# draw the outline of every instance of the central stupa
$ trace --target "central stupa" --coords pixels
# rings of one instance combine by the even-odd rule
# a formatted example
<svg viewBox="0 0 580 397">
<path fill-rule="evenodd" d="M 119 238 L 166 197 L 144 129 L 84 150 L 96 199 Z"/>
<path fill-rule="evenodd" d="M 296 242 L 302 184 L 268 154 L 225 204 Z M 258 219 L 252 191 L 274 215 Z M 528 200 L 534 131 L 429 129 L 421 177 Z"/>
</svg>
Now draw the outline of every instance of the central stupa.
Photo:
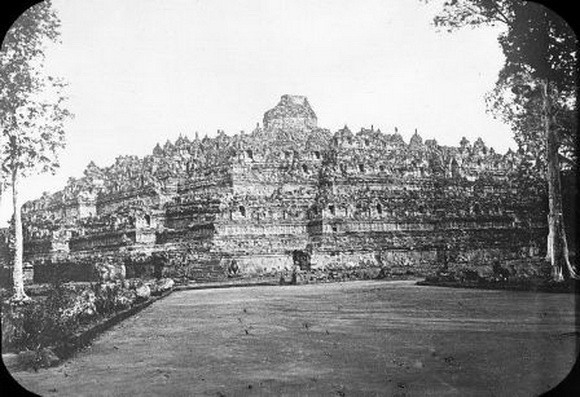
<svg viewBox="0 0 580 397">
<path fill-rule="evenodd" d="M 283 95 L 279 103 L 273 108 L 264 113 L 263 124 L 266 129 L 281 129 L 285 130 L 292 129 L 312 129 L 317 127 L 317 118 L 315 113 L 312 109 L 306 97 L 299 95 Z"/>
</svg>

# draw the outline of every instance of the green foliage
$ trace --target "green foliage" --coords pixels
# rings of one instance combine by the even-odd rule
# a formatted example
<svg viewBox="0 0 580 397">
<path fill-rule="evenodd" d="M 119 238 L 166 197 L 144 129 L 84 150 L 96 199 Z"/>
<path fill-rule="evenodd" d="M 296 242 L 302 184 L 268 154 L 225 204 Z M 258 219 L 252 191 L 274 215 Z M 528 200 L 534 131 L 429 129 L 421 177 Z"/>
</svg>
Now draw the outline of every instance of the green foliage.
<svg viewBox="0 0 580 397">
<path fill-rule="evenodd" d="M 19 18 L 7 33 L 0 54 L 0 195 L 7 185 L 12 185 L 14 213 L 14 253 L 13 257 L 14 269 L 14 285 L 15 299 L 22 300 L 26 299 L 23 286 L 22 271 L 23 260 L 22 224 L 20 214 L 20 202 L 18 196 L 20 178 L 35 172 L 53 172 L 58 166 L 58 153 L 64 146 L 64 122 L 71 114 L 64 106 L 65 98 L 63 94 L 64 81 L 44 74 L 43 68 L 45 45 L 47 41 L 58 41 L 60 21 L 52 10 L 50 1 L 45 1 L 32 7 Z"/>
<path fill-rule="evenodd" d="M 60 360 L 50 348 L 40 348 L 35 350 L 26 350 L 20 353 L 18 357 L 19 365 L 23 369 L 32 368 L 36 371 L 40 368 L 44 368 L 49 367 L 53 365 Z"/>
<path fill-rule="evenodd" d="M 4 348 L 20 350 L 37 350 L 50 345 L 66 336 L 80 324 L 81 317 L 67 315 L 65 309 L 74 305 L 75 293 L 62 285 L 55 285 L 48 293 L 44 300 L 36 300 L 23 305 L 13 306 L 5 303 L 2 312 L 2 343 Z"/>
<path fill-rule="evenodd" d="M 564 168 L 576 168 L 578 144 L 576 99 L 577 91 L 577 51 L 578 41 L 573 31 L 564 19 L 543 6 L 532 2 L 508 0 L 445 0 L 440 13 L 434 19 L 434 25 L 452 31 L 465 27 L 478 27 L 484 25 L 497 25 L 505 28 L 498 38 L 505 57 L 505 64 L 499 75 L 495 88 L 487 95 L 486 99 L 490 112 L 511 126 L 514 131 L 514 138 L 531 171 L 543 179 L 545 174 L 546 161 L 545 132 L 542 128 L 542 95 L 539 80 L 544 79 L 550 82 L 550 100 L 553 125 L 559 138 L 561 159 Z"/>
<path fill-rule="evenodd" d="M 514 139 L 518 145 L 520 154 L 530 166 L 530 170 L 545 181 L 546 160 L 546 141 L 542 123 L 542 98 L 541 89 L 537 83 L 528 73 L 519 72 L 512 75 L 500 76 L 495 88 L 486 97 L 488 107 L 493 114 L 511 126 L 514 132 Z M 575 95 L 571 96 L 567 91 L 558 91 L 553 84 L 553 89 L 549 92 L 552 118 L 552 127 L 560 142 L 559 153 L 562 169 L 576 170 L 578 156 L 577 112 Z"/>
<path fill-rule="evenodd" d="M 524 71 L 533 78 L 546 78 L 558 84 L 558 90 L 567 90 L 575 86 L 576 72 L 576 37 L 569 25 L 560 17 L 542 5 L 530 1 L 512 0 L 444 0 L 440 13 L 432 20 L 435 26 L 452 31 L 466 27 L 500 26 L 506 29 L 497 38 L 507 59 L 499 80 Z"/>
<path fill-rule="evenodd" d="M 91 288 L 95 294 L 95 307 L 97 312 L 102 315 L 106 315 L 129 308 L 136 299 L 134 292 L 123 289 L 122 285 L 118 283 L 105 283 L 101 284 L 96 284 Z"/>
<path fill-rule="evenodd" d="M 560 172 L 563 168 L 574 168 L 577 161 L 577 56 L 578 40 L 569 25 L 560 17 L 545 7 L 529 1 L 495 0 L 445 0 L 441 14 L 434 19 L 435 26 L 446 26 L 451 30 L 467 26 L 502 24 L 506 30 L 497 37 L 506 59 L 494 91 L 487 97 L 491 110 L 512 126 L 523 160 L 518 183 L 529 186 L 533 185 L 534 174 L 547 182 L 549 201 L 547 254 L 553 269 L 554 281 L 562 281 L 565 277 L 580 278 L 568 259 L 568 249 L 563 217 Z"/>
<path fill-rule="evenodd" d="M 72 114 L 64 107 L 65 98 L 63 92 L 65 84 L 62 80 L 43 73 L 44 54 L 46 42 L 58 42 L 60 22 L 51 7 L 50 1 L 44 1 L 25 12 L 8 31 L 0 53 L 0 121 L 2 128 L 0 132 L 0 172 L 4 172 L 4 183 L 8 183 L 7 175 L 16 170 L 23 176 L 32 172 L 42 172 L 53 171 L 58 167 L 57 154 L 64 145 L 64 122 Z"/>
<path fill-rule="evenodd" d="M 84 325 L 130 307 L 136 300 L 135 291 L 125 288 L 119 283 L 110 283 L 96 284 L 86 288 L 57 283 L 52 285 L 46 295 L 25 304 L 14 305 L 8 302 L 3 302 L 2 313 L 2 347 L 7 350 L 20 351 L 27 350 L 38 353 L 41 349 L 51 347 L 64 342 Z M 32 362 L 43 355 L 36 355 Z"/>
<path fill-rule="evenodd" d="M 483 25 L 488 25 L 507 24 L 513 17 L 513 5 L 518 1 L 508 0 L 445 0 L 440 14 L 435 17 L 433 23 L 438 27 L 444 27 L 450 32 L 467 26 L 472 27 L 477 27 Z M 423 1 L 428 2 L 431 0 L 424 0 Z"/>
<path fill-rule="evenodd" d="M 26 103 L 29 95 L 41 88 L 42 79 L 40 75 L 40 68 L 44 59 L 44 46 L 47 41 L 57 42 L 59 38 L 60 21 L 52 9 L 50 1 L 43 1 L 28 10 L 20 16 L 7 33 L 2 44 L 0 55 L 0 111 L 3 115 L 9 113 L 14 113 L 16 109 Z"/>
<path fill-rule="evenodd" d="M 23 248 L 22 223 L 20 214 L 19 183 L 21 177 L 37 172 L 54 172 L 58 165 L 58 153 L 65 146 L 64 123 L 72 114 L 66 109 L 63 91 L 65 84 L 62 80 L 45 74 L 43 65 L 46 42 L 58 42 L 60 21 L 52 9 L 50 1 L 44 1 L 28 9 L 13 25 L 7 33 L 0 54 L 0 195 L 7 185 L 12 185 L 14 213 L 14 233 L 15 251 L 13 260 L 14 264 L 14 299 L 26 300 L 23 286 L 22 271 Z"/>
<path fill-rule="evenodd" d="M 499 37 L 499 42 L 506 57 L 506 62 L 499 79 L 523 72 L 529 74 L 532 79 L 548 79 L 559 91 L 570 95 L 575 91 L 576 79 L 576 54 L 577 40 L 573 31 L 564 19 L 543 6 L 532 2 L 523 2 L 513 1 L 512 6 L 512 17 L 509 22 L 507 32 Z"/>
</svg>

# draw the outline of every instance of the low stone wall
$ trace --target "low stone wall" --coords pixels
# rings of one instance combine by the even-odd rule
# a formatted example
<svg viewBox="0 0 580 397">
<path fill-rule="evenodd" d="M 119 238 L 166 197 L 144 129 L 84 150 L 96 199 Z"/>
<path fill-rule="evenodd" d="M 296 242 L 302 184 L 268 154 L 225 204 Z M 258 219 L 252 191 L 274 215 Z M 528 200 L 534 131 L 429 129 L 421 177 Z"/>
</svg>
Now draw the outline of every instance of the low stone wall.
<svg viewBox="0 0 580 397">
<path fill-rule="evenodd" d="M 446 267 L 455 271 L 476 269 L 483 274 L 489 273 L 494 263 L 501 263 L 520 259 L 525 260 L 530 257 L 523 257 L 523 252 L 520 248 L 514 249 L 504 247 L 470 249 L 460 252 L 434 249 L 416 250 L 402 250 L 398 249 L 375 251 L 340 251 L 307 253 L 308 250 L 291 251 L 274 254 L 225 255 L 209 252 L 204 255 L 193 253 L 189 255 L 178 252 L 171 253 L 162 270 L 163 277 L 191 279 L 200 282 L 222 281 L 234 278 L 250 279 L 265 277 L 279 277 L 290 274 L 297 270 L 316 272 L 317 276 L 325 273 L 327 279 L 332 274 L 352 273 L 360 269 L 374 269 L 386 276 L 407 276 L 428 277 L 436 274 Z M 294 251 L 308 255 L 308 261 L 299 265 L 293 256 Z"/>
<path fill-rule="evenodd" d="M 129 262 L 125 265 L 127 278 L 141 278 L 145 279 L 154 278 L 160 278 L 162 274 L 161 271 L 161 267 L 156 265 L 153 261 L 147 261 L 143 263 L 137 263 Z"/>
<path fill-rule="evenodd" d="M 389 240 L 387 236 L 370 234 L 358 234 L 347 241 L 340 235 L 314 239 L 314 244 L 307 244 L 308 240 L 288 236 L 284 241 L 286 245 L 279 244 L 262 245 L 267 236 L 258 236 L 254 241 L 265 252 L 253 252 L 252 247 L 238 246 L 235 239 L 229 243 L 237 247 L 230 251 L 223 249 L 227 239 L 194 239 L 149 247 L 139 247 L 103 252 L 79 252 L 56 261 L 40 262 L 35 265 L 34 281 L 38 283 L 50 282 L 58 278 L 64 281 L 99 281 L 99 273 L 93 268 L 101 264 L 125 267 L 126 278 L 155 278 L 168 277 L 181 281 L 212 282 L 236 279 L 258 279 L 262 277 L 277 277 L 294 271 L 297 266 L 302 270 L 311 270 L 329 275 L 333 272 L 350 272 L 356 269 L 374 268 L 386 275 L 411 275 L 422 277 L 434 276 L 446 266 L 456 269 L 477 269 L 482 273 L 488 272 L 493 264 L 532 256 L 537 253 L 532 246 L 528 247 L 522 242 L 497 244 L 487 232 L 480 236 L 467 233 L 453 245 L 441 243 L 442 235 L 425 236 L 421 233 L 404 233 Z M 309 256 L 306 262 L 299 265 L 293 256 L 296 251 Z M 418 243 L 410 249 L 401 248 L 401 238 Z M 511 242 L 515 237 L 512 231 L 509 235 Z"/>
<path fill-rule="evenodd" d="M 276 274 L 282 272 L 291 270 L 294 266 L 292 255 L 288 254 L 289 255 L 264 255 L 240 256 L 232 258 L 229 263 L 224 263 L 224 267 L 228 269 L 233 260 L 239 268 L 239 270 L 233 274 L 245 277 L 249 277 L 267 274 Z"/>
<path fill-rule="evenodd" d="M 447 269 L 443 274 L 447 274 L 451 278 L 465 278 L 465 276 L 470 274 L 483 279 L 489 279 L 500 278 L 517 280 L 549 278 L 551 270 L 551 265 L 544 258 L 536 257 L 528 258 L 514 258 L 501 261 L 485 262 L 457 262 L 448 264 Z"/>
<path fill-rule="evenodd" d="M 64 262 L 62 263 L 52 263 L 41 265 L 36 265 L 34 268 L 34 283 L 49 283 L 59 281 L 69 281 L 82 282 L 99 281 L 99 274 L 91 263 Z"/>
</svg>

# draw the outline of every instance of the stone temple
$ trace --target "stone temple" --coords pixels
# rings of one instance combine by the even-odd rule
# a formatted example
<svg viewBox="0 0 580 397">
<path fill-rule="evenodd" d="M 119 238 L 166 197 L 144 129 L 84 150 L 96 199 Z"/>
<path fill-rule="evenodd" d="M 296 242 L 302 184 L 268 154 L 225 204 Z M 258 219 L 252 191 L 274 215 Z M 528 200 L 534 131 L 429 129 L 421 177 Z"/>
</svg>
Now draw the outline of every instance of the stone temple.
<svg viewBox="0 0 580 397">
<path fill-rule="evenodd" d="M 407 144 L 395 128 L 391 135 L 372 128 L 353 132 L 347 126 L 333 133 L 317 125 L 317 117 L 305 96 L 283 95 L 279 103 L 264 114 L 262 126 L 249 133 L 230 135 L 218 130 L 216 138 L 183 137 L 156 147 L 146 157 L 120 156 L 113 165 L 102 168 L 91 162 L 80 179 L 71 178 L 64 189 L 24 204 L 25 261 L 34 267 L 34 278 L 41 283 L 56 268 L 76 279 L 89 279 L 94 263 L 124 264 L 128 276 L 161 275 L 205 281 L 237 277 L 277 276 L 295 268 L 326 273 L 347 269 L 370 268 L 393 274 L 430 275 L 444 263 L 469 262 L 484 265 L 494 261 L 538 255 L 546 235 L 544 193 L 516 181 L 520 159 L 511 150 L 502 155 L 487 147 L 480 138 L 472 144 L 464 138 L 457 147 L 440 146 L 435 140 L 423 140 L 416 132 Z"/>
</svg>

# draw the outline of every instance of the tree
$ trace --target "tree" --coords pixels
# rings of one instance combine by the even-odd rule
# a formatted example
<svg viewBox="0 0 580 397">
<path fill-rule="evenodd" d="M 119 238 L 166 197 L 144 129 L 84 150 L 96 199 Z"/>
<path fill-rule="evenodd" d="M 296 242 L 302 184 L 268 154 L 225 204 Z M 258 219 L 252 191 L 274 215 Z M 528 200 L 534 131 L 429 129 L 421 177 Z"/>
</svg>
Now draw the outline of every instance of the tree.
<svg viewBox="0 0 580 397">
<path fill-rule="evenodd" d="M 64 122 L 72 114 L 64 107 L 66 98 L 63 94 L 64 82 L 51 76 L 46 76 L 43 72 L 45 46 L 47 42 L 58 42 L 60 21 L 51 7 L 50 1 L 45 1 L 27 10 L 13 25 L 6 35 L 0 54 L 0 185 L 12 187 L 14 246 L 13 272 L 14 284 L 14 294 L 13 299 L 18 301 L 26 299 L 23 282 L 23 240 L 19 188 L 22 178 L 35 172 L 54 172 L 58 165 L 58 153 L 64 146 Z"/>
<path fill-rule="evenodd" d="M 533 162 L 547 182 L 549 206 L 547 248 L 547 259 L 551 261 L 554 281 L 561 281 L 567 278 L 578 279 L 578 275 L 570 262 L 564 224 L 560 176 L 562 159 L 568 168 L 575 168 L 577 157 L 576 105 L 577 95 L 577 39 L 569 25 L 559 16 L 539 4 L 514 0 L 445 0 L 441 13 L 434 18 L 434 24 L 452 31 L 467 26 L 476 27 L 484 25 L 504 25 L 505 31 L 497 38 L 505 56 L 505 63 L 494 90 L 488 97 L 492 110 L 512 126 L 516 141 L 523 153 L 535 157 Z"/>
</svg>

